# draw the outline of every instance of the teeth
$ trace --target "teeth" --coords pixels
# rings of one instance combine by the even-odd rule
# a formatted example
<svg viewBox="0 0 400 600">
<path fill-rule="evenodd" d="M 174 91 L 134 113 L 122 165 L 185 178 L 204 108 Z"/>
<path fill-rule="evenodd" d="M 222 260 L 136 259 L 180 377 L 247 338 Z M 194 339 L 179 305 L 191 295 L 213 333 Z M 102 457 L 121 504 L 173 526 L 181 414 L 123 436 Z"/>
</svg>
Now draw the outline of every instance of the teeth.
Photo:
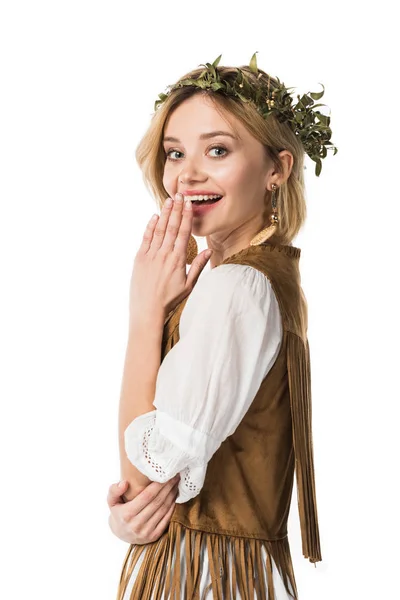
<svg viewBox="0 0 400 600">
<path fill-rule="evenodd" d="M 212 199 L 220 198 L 222 196 L 214 194 L 216 195 L 199 195 L 185 196 L 185 200 L 198 201 L 204 201 Z"/>
</svg>

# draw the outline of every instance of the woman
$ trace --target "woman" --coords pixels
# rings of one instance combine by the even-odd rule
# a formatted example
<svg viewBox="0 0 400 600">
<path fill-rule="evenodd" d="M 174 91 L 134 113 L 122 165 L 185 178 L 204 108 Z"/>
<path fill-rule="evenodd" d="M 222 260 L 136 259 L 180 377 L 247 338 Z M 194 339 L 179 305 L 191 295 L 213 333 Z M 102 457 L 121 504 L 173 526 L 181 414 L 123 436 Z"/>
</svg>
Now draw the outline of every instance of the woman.
<svg viewBox="0 0 400 600">
<path fill-rule="evenodd" d="M 300 284 L 299 264 L 300 250 L 290 244 L 305 220 L 303 162 L 305 150 L 316 163 L 318 176 L 330 137 L 329 118 L 312 111 L 313 101 L 323 94 L 304 95 L 294 107 L 284 85 L 257 68 L 255 54 L 246 68 L 217 67 L 221 57 L 186 75 L 156 102 L 157 110 L 136 154 L 146 182 L 160 203 L 161 214 L 149 223 L 133 267 L 130 295 L 130 323 L 119 416 L 122 487 L 112 486 L 109 491 L 110 527 L 117 536 L 131 544 L 123 567 L 117 600 L 166 598 L 298 598 L 286 530 L 294 475 L 296 470 L 304 556 L 312 562 L 321 561 L 313 466 L 309 349 L 307 337 L 307 305 Z M 196 256 L 196 245 L 191 233 L 206 238 L 211 260 L 205 251 Z"/>
</svg>

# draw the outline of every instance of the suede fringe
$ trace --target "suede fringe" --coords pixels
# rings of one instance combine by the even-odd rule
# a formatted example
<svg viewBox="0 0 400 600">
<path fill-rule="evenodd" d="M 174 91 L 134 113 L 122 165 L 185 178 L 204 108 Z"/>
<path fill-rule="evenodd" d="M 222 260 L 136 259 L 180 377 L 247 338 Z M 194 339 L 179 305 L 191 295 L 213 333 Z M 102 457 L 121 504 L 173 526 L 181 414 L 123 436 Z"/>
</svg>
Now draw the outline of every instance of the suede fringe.
<svg viewBox="0 0 400 600">
<path fill-rule="evenodd" d="M 297 600 L 297 592 L 288 539 L 272 541 L 210 533 L 188 528 L 178 522 L 171 521 L 168 530 L 155 542 L 144 545 L 130 545 L 123 566 L 116 600 L 179 600 L 183 597 L 187 600 L 204 600 L 211 589 L 214 600 L 275 600 L 272 558 L 280 573 L 286 589 L 291 598 Z M 200 586 L 203 552 L 207 552 L 211 578 L 211 582 L 200 596 Z M 144 559 L 136 575 L 130 595 L 124 597 L 129 581 L 137 562 L 144 552 Z M 187 576 L 182 581 L 182 558 L 185 562 Z M 184 535 L 184 557 L 181 556 L 181 547 Z M 266 562 L 262 556 L 262 546 L 266 551 Z M 267 590 L 265 584 L 265 570 L 267 574 Z"/>
<path fill-rule="evenodd" d="M 296 334 L 288 331 L 287 350 L 287 361 L 293 432 L 293 436 L 299 513 L 302 539 L 302 548 L 304 556 L 314 563 L 322 560 L 320 546 L 315 484 L 312 435 L 311 386 L 310 353 L 308 340 L 304 341 Z"/>
</svg>

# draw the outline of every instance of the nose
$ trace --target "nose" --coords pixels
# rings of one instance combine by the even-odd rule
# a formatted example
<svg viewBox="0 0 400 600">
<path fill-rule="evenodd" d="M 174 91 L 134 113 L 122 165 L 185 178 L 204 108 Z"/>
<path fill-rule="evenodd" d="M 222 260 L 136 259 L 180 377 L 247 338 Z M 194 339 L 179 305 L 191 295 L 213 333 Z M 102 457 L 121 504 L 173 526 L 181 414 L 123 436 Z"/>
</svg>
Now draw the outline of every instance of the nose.
<svg viewBox="0 0 400 600">
<path fill-rule="evenodd" d="M 196 165 L 196 161 L 192 159 L 191 160 L 186 158 L 185 163 L 180 172 L 179 177 L 179 181 L 184 184 L 189 184 L 195 181 L 202 181 L 204 182 L 207 178 L 205 174 L 200 171 Z"/>
</svg>

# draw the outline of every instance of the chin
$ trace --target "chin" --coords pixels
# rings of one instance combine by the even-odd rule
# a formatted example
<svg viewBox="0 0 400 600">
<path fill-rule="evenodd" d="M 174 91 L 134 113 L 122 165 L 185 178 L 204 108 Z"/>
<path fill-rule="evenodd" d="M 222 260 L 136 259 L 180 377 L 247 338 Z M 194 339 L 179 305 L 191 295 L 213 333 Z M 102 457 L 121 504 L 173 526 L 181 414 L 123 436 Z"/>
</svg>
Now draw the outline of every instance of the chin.
<svg viewBox="0 0 400 600">
<path fill-rule="evenodd" d="M 204 223 L 200 223 L 196 224 L 193 220 L 192 225 L 192 235 L 193 235 L 197 237 L 205 237 L 214 233 L 214 229 L 209 226 L 207 227 Z"/>
</svg>

